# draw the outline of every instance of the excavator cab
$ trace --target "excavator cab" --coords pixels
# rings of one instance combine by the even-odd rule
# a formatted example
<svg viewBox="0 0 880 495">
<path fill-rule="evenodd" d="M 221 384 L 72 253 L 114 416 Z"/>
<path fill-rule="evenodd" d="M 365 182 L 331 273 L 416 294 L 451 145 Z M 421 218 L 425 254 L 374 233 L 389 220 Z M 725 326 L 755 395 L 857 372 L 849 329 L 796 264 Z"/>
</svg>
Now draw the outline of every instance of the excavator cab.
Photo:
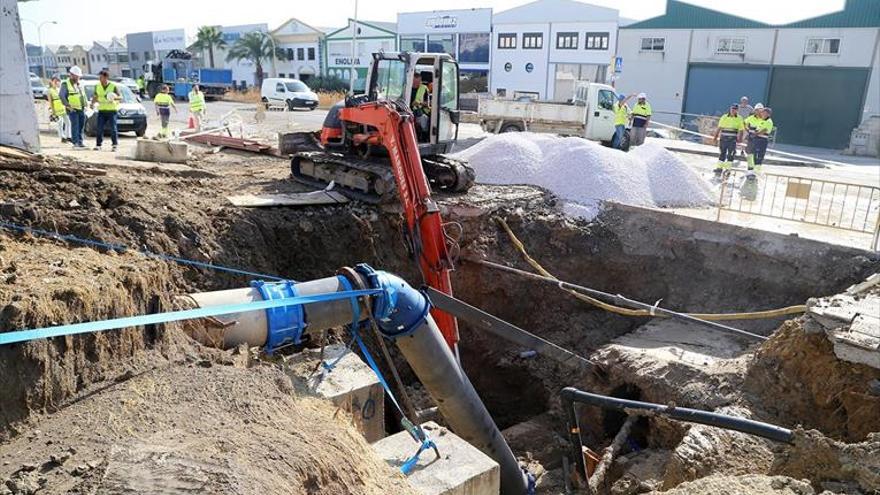
<svg viewBox="0 0 880 495">
<path fill-rule="evenodd" d="M 416 129 L 419 140 L 419 147 L 422 154 L 433 155 L 451 152 L 458 135 L 459 115 L 459 68 L 457 62 L 448 54 L 426 53 L 392 52 L 393 53 L 375 53 L 368 75 L 367 97 L 371 101 L 387 99 L 399 102 L 412 110 L 416 117 L 416 124 L 422 127 Z M 417 89 L 412 85 L 416 75 L 420 76 L 422 84 L 428 86 L 428 98 L 426 104 L 413 101 Z"/>
</svg>

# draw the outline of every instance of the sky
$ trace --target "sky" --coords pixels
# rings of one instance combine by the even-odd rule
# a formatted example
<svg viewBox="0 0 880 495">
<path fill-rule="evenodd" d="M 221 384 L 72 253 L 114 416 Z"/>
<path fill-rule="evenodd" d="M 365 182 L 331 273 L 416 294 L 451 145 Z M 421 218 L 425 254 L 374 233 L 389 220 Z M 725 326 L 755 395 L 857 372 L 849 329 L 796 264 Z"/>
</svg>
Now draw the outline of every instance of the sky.
<svg viewBox="0 0 880 495">
<path fill-rule="evenodd" d="M 109 0 L 33 0 L 18 2 L 25 42 L 38 44 L 37 25 L 47 21 L 58 22 L 44 24 L 41 30 L 43 42 L 47 44 L 77 44 L 90 45 L 93 40 L 105 40 L 135 32 L 185 28 L 187 36 L 193 37 L 199 25 L 235 25 L 265 23 L 272 30 L 292 16 L 315 27 L 342 27 L 348 17 L 353 17 L 355 0 L 288 1 L 270 0 L 178 0 L 174 2 L 154 2 Z M 845 0 L 739 0 L 728 2 L 713 0 L 685 0 L 690 3 L 769 23 L 785 23 L 842 9 Z M 396 13 L 433 9 L 420 7 L 425 4 L 408 0 L 358 0 L 358 19 L 396 22 Z M 619 9 L 622 17 L 640 20 L 663 14 L 666 0 L 589 0 L 587 3 Z M 443 9 L 490 7 L 497 12 L 528 3 L 530 0 L 444 0 L 441 4 Z"/>
</svg>

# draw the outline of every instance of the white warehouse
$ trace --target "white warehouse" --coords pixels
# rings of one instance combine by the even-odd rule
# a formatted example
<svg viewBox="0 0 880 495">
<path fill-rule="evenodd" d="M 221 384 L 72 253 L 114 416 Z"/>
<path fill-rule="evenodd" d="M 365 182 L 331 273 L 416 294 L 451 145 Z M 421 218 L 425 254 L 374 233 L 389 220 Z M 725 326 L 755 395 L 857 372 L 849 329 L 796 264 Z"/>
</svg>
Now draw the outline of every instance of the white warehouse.
<svg viewBox="0 0 880 495">
<path fill-rule="evenodd" d="M 576 80 L 604 82 L 610 79 L 609 67 L 613 67 L 616 50 L 619 13 L 616 9 L 595 6 L 572 0 L 540 0 L 493 15 L 490 91 L 493 95 L 512 98 L 528 96 L 549 100 L 566 101 L 572 97 Z"/>
</svg>

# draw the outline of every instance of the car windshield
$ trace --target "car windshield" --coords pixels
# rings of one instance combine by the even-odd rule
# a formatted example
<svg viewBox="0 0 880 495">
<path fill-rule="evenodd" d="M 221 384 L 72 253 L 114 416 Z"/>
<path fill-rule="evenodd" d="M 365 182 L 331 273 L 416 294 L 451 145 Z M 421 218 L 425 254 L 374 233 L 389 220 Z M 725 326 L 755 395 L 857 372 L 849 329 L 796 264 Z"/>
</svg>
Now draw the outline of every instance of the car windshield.
<svg viewBox="0 0 880 495">
<path fill-rule="evenodd" d="M 126 104 L 136 103 L 137 99 L 133 93 L 128 87 L 121 85 L 116 85 L 117 90 L 122 96 L 121 103 Z M 92 84 L 84 85 L 85 91 L 86 91 L 87 99 L 91 100 L 95 93 L 95 89 L 96 85 Z"/>
<path fill-rule="evenodd" d="M 32 87 L 37 88 L 42 87 L 44 86 L 41 80 L 39 79 L 31 79 L 31 81 L 30 82 Z"/>
<path fill-rule="evenodd" d="M 300 81 L 291 81 L 285 83 L 286 89 L 291 92 L 308 92 L 309 88 L 305 84 Z"/>
</svg>

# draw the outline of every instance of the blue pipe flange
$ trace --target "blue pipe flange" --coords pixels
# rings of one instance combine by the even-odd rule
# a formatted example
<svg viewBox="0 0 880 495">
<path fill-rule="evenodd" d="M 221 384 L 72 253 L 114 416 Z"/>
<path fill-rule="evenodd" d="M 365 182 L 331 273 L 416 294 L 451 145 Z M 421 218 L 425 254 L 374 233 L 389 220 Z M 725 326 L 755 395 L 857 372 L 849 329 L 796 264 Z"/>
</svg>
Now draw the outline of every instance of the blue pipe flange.
<svg viewBox="0 0 880 495">
<path fill-rule="evenodd" d="M 363 263 L 356 266 L 356 271 L 366 277 L 371 288 L 382 290 L 381 294 L 373 298 L 373 313 L 383 334 L 387 337 L 394 338 L 408 335 L 415 331 L 425 320 L 430 310 L 430 304 L 426 296 L 411 286 L 402 278 L 384 271 L 375 270 L 367 264 Z"/>
<path fill-rule="evenodd" d="M 270 354 L 279 347 L 290 344 L 299 344 L 305 325 L 305 317 L 302 305 L 286 306 L 266 309 L 267 325 L 267 339 L 265 345 L 266 352 Z M 296 297 L 297 295 L 294 283 L 290 281 L 274 282 L 266 282 L 257 279 L 250 284 L 259 291 L 264 300 L 272 300 Z"/>
</svg>

